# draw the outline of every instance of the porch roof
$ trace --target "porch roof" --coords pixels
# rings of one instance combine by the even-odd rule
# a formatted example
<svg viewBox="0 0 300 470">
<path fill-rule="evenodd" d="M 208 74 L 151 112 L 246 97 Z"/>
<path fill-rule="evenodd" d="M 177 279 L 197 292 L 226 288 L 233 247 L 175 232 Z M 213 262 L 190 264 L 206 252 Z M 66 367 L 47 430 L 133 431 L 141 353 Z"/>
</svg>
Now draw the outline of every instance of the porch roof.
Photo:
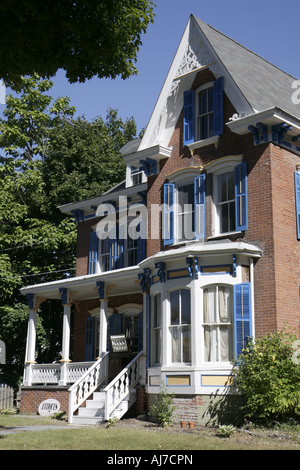
<svg viewBox="0 0 300 470">
<path fill-rule="evenodd" d="M 141 291 L 137 276 L 139 271 L 138 266 L 134 266 L 103 273 L 85 275 L 38 284 L 24 287 L 20 289 L 21 294 L 25 295 L 29 294 L 33 294 L 50 299 L 60 299 L 60 288 L 66 288 L 72 291 L 72 300 L 77 301 L 99 297 L 96 283 L 99 281 L 103 281 L 108 289 L 109 288 L 110 295 L 118 295 L 134 293 Z"/>
<path fill-rule="evenodd" d="M 250 257 L 259 258 L 262 253 L 262 249 L 255 245 L 241 241 L 232 241 L 228 239 L 223 239 L 221 240 L 212 240 L 205 242 L 187 242 L 184 246 L 164 251 L 159 252 L 152 256 L 142 261 L 139 266 L 144 268 L 158 261 L 176 260 L 178 258 L 193 256 L 203 256 L 207 255 L 214 256 L 220 256 L 220 254 L 244 254 Z"/>
</svg>

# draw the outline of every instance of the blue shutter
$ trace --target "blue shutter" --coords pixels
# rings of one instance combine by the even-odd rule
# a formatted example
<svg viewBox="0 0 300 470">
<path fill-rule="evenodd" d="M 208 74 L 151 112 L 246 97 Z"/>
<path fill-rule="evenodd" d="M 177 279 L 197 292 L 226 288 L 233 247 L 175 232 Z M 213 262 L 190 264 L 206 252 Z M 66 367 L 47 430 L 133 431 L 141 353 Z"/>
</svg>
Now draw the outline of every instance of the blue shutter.
<svg viewBox="0 0 300 470">
<path fill-rule="evenodd" d="M 183 137 L 184 145 L 190 144 L 190 143 L 194 142 L 194 90 L 184 91 L 184 97 L 183 120 Z"/>
<path fill-rule="evenodd" d="M 143 312 L 141 311 L 138 316 L 138 351 L 140 352 L 143 348 Z"/>
<path fill-rule="evenodd" d="M 235 196 L 236 226 L 236 230 L 247 230 L 248 228 L 247 200 L 247 170 L 246 163 L 243 162 L 235 167 Z"/>
<path fill-rule="evenodd" d="M 223 113 L 223 77 L 219 77 L 214 83 L 213 88 L 213 129 L 214 137 L 223 133 L 223 120 L 224 122 Z"/>
<path fill-rule="evenodd" d="M 205 239 L 205 182 L 206 176 L 205 174 L 201 174 L 194 179 L 194 199 L 195 221 L 195 235 L 196 239 Z"/>
<path fill-rule="evenodd" d="M 295 193 L 296 207 L 297 227 L 297 237 L 300 241 L 300 173 L 299 171 L 295 171 Z"/>
<path fill-rule="evenodd" d="M 89 259 L 89 268 L 88 273 L 91 274 L 95 274 L 97 270 L 98 249 L 98 239 L 96 231 L 94 231 L 90 233 L 90 240 Z"/>
<path fill-rule="evenodd" d="M 164 186 L 164 203 L 163 226 L 163 237 L 165 245 L 169 245 L 174 243 L 174 203 L 175 185 L 172 183 L 165 183 Z"/>
<path fill-rule="evenodd" d="M 94 360 L 94 327 L 95 321 L 94 317 L 92 317 L 88 316 L 87 318 L 86 316 L 86 329 L 85 350 L 85 361 L 90 361 Z"/>
<path fill-rule="evenodd" d="M 138 263 L 145 259 L 146 255 L 146 240 L 143 238 L 139 237 L 137 241 L 137 263 Z"/>
<path fill-rule="evenodd" d="M 252 330 L 251 307 L 251 288 L 250 283 L 242 283 L 234 286 L 234 321 L 235 343 L 235 356 L 238 357 L 241 353 L 247 342 L 252 336 Z"/>
</svg>

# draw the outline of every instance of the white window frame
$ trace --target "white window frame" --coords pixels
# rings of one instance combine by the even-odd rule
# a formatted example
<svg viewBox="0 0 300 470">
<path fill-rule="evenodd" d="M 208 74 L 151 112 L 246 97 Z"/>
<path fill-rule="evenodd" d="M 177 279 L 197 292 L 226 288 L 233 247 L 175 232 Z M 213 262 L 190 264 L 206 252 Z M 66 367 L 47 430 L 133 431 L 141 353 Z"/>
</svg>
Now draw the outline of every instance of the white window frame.
<svg viewBox="0 0 300 470">
<path fill-rule="evenodd" d="M 151 326 L 152 324 L 151 333 L 151 366 L 155 367 L 156 366 L 161 365 L 162 361 L 162 321 L 163 317 L 162 313 L 163 311 L 162 296 L 162 292 L 157 291 L 150 295 L 152 300 L 151 305 Z M 160 320 L 159 324 L 155 324 L 155 305 L 157 305 L 157 301 L 160 308 Z M 159 361 L 157 361 L 157 355 L 156 351 L 157 345 L 157 341 L 159 349 L 158 352 L 159 357 Z M 156 303 L 153 301 L 157 297 Z"/>
<path fill-rule="evenodd" d="M 169 314 L 169 320 L 168 325 L 169 323 L 170 351 L 170 363 L 173 365 L 191 365 L 192 361 L 192 295 L 190 287 L 181 287 L 177 287 L 172 289 L 168 292 Z M 179 324 L 175 325 L 171 323 L 171 293 L 177 291 L 181 291 L 185 290 L 189 291 L 190 299 L 190 323 L 182 323 L 182 319 L 181 302 L 179 304 Z M 173 361 L 172 354 L 172 348 L 173 336 L 172 331 L 176 329 L 179 333 L 179 342 L 180 348 L 179 361 Z M 187 362 L 183 361 L 183 328 L 189 328 L 189 350 L 190 360 Z M 181 294 L 180 297 L 181 300 Z"/>
<path fill-rule="evenodd" d="M 202 286 L 202 306 L 200 307 L 202 311 L 202 326 L 203 348 L 203 363 L 206 365 L 229 366 L 233 358 L 234 350 L 234 311 L 233 288 L 233 284 L 219 283 L 214 283 Z M 205 311 L 204 305 L 205 299 L 205 289 L 214 289 L 214 297 L 215 313 L 216 317 L 220 316 L 218 289 L 223 287 L 229 289 L 230 289 L 231 302 L 229 315 L 231 316 L 226 321 L 222 321 L 217 317 L 215 321 L 207 322 L 204 317 Z M 228 361 L 221 361 L 221 350 L 220 346 L 221 342 L 221 335 L 220 331 L 221 327 L 227 327 L 232 330 L 227 333 L 231 334 L 231 345 L 228 345 L 229 351 L 228 350 L 229 357 L 231 351 L 231 356 Z M 205 329 L 211 328 L 215 330 L 210 336 L 210 340 L 212 343 L 212 347 L 211 347 L 215 354 L 215 360 L 206 360 L 205 355 L 206 355 L 205 346 Z"/>
</svg>

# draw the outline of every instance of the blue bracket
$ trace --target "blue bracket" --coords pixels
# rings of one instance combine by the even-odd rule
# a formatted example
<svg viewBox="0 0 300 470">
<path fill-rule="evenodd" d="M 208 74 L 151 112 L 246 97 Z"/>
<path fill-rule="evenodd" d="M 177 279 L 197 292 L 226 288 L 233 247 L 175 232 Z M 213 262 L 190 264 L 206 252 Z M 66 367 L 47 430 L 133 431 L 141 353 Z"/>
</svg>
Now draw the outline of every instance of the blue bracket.
<svg viewBox="0 0 300 470">
<path fill-rule="evenodd" d="M 68 289 L 66 288 L 60 288 L 59 290 L 61 298 L 63 305 L 66 305 L 68 302 L 68 298 L 67 293 L 68 295 Z"/>
<path fill-rule="evenodd" d="M 141 169 L 142 169 L 147 177 L 151 175 L 152 174 L 157 174 L 157 164 L 155 160 L 150 158 L 146 158 L 146 160 L 140 160 Z"/>
<path fill-rule="evenodd" d="M 102 281 L 97 281 L 96 284 L 100 300 L 104 300 L 105 298 L 105 283 Z"/>
<path fill-rule="evenodd" d="M 165 282 L 166 277 L 165 274 L 165 263 L 163 262 L 157 262 L 159 263 L 155 263 L 155 268 L 158 269 L 157 274 L 161 283 L 164 282 Z"/>
<path fill-rule="evenodd" d="M 281 145 L 284 139 L 284 135 L 285 135 L 287 131 L 292 129 L 292 127 L 287 125 L 286 123 L 282 123 L 272 126 L 272 140 L 277 143 Z"/>
<path fill-rule="evenodd" d="M 268 142 L 268 127 L 265 125 L 259 122 L 258 124 L 257 122 L 257 127 L 261 132 L 261 141 Z"/>
</svg>

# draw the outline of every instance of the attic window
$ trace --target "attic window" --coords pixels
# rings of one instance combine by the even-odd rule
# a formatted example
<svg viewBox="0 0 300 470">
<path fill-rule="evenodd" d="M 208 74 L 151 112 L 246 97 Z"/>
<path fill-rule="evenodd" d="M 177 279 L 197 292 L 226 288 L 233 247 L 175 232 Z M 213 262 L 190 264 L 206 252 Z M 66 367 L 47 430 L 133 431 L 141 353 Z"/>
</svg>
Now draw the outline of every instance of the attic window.
<svg viewBox="0 0 300 470">
<path fill-rule="evenodd" d="M 197 142 L 205 141 L 213 137 L 216 137 L 223 133 L 223 77 L 221 77 L 210 84 L 208 84 L 197 92 L 198 91 L 192 90 L 184 91 L 184 123 L 183 134 L 184 145 L 188 145 Z"/>
</svg>

